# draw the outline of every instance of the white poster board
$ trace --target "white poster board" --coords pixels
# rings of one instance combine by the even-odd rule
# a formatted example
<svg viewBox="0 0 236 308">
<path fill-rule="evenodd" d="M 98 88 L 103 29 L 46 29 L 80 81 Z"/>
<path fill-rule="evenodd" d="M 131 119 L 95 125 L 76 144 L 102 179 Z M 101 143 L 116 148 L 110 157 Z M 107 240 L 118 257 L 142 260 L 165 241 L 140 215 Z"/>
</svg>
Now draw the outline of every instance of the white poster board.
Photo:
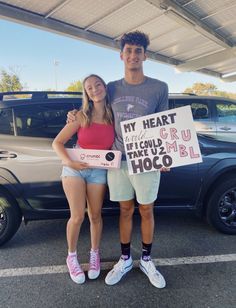
<svg viewBox="0 0 236 308">
<path fill-rule="evenodd" d="M 185 106 L 178 108 L 169 110 L 162 112 L 124 121 L 120 123 L 123 137 L 129 173 L 131 174 L 135 174 L 157 170 L 163 167 L 169 168 L 197 163 L 202 162 L 202 158 L 195 129 L 190 106 Z"/>
</svg>

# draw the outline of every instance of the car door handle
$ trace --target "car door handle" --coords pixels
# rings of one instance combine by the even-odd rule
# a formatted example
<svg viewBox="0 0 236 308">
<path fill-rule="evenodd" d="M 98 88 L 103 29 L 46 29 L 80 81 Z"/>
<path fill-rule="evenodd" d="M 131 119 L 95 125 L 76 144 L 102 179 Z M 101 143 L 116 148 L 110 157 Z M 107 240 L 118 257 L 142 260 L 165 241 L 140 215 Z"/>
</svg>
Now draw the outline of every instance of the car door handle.
<svg viewBox="0 0 236 308">
<path fill-rule="evenodd" d="M 199 130 L 204 130 L 202 131 L 207 130 L 213 130 L 213 128 L 212 127 L 204 126 L 205 127 L 200 127 Z"/>
<path fill-rule="evenodd" d="M 0 160 L 4 160 L 14 158 L 15 158 L 18 156 L 14 153 L 10 153 L 12 152 L 2 150 L 1 152 L 0 150 Z"/>
<path fill-rule="evenodd" d="M 227 131 L 231 130 L 231 128 L 226 126 L 222 127 L 219 128 L 222 130 Z"/>
</svg>

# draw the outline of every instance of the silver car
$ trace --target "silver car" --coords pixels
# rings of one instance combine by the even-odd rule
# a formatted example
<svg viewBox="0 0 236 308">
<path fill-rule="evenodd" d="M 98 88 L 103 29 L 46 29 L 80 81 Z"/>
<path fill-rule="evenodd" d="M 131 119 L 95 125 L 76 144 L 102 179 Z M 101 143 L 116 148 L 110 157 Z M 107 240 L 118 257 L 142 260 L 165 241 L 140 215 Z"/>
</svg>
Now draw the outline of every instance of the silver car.
<svg viewBox="0 0 236 308">
<path fill-rule="evenodd" d="M 236 142 L 236 101 L 234 100 L 219 97 L 209 96 L 183 95 L 170 95 L 170 107 L 173 108 L 181 107 L 186 105 L 190 105 L 192 110 L 193 118 L 195 122 L 196 131 L 205 135 L 211 136 L 219 140 L 234 142 Z"/>
</svg>

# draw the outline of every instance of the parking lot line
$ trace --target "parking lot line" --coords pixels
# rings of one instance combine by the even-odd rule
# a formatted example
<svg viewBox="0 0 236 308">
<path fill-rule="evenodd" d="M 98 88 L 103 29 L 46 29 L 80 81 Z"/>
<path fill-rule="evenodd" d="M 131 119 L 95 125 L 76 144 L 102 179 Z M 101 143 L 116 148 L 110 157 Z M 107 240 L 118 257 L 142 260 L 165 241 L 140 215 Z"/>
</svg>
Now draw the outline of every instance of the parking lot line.
<svg viewBox="0 0 236 308">
<path fill-rule="evenodd" d="M 226 254 L 224 255 L 216 255 L 202 256 L 188 257 L 172 258 L 168 258 L 152 259 L 156 266 L 171 266 L 191 264 L 215 263 L 218 262 L 229 262 L 236 261 L 236 254 Z M 36 275 L 53 274 L 64 273 L 68 272 L 66 265 L 57 265 L 53 266 L 29 267 L 2 269 L 0 272 L 0 278 L 7 277 L 27 276 Z M 101 262 L 101 270 L 108 270 L 112 268 L 115 262 Z M 88 270 L 89 264 L 85 263 L 81 264 L 82 268 L 86 271 Z M 138 267 L 139 263 L 139 260 L 134 260 L 134 267 Z"/>
</svg>

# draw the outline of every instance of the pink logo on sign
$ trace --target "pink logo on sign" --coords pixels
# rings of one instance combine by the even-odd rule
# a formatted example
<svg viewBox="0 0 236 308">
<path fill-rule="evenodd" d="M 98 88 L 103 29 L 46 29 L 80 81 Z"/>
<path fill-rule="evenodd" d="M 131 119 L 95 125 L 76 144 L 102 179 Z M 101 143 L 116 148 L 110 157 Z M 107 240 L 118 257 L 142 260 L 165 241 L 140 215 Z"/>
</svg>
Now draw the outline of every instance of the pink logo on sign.
<svg viewBox="0 0 236 308">
<path fill-rule="evenodd" d="M 85 159 L 85 154 L 80 154 L 80 159 L 83 160 Z"/>
</svg>

